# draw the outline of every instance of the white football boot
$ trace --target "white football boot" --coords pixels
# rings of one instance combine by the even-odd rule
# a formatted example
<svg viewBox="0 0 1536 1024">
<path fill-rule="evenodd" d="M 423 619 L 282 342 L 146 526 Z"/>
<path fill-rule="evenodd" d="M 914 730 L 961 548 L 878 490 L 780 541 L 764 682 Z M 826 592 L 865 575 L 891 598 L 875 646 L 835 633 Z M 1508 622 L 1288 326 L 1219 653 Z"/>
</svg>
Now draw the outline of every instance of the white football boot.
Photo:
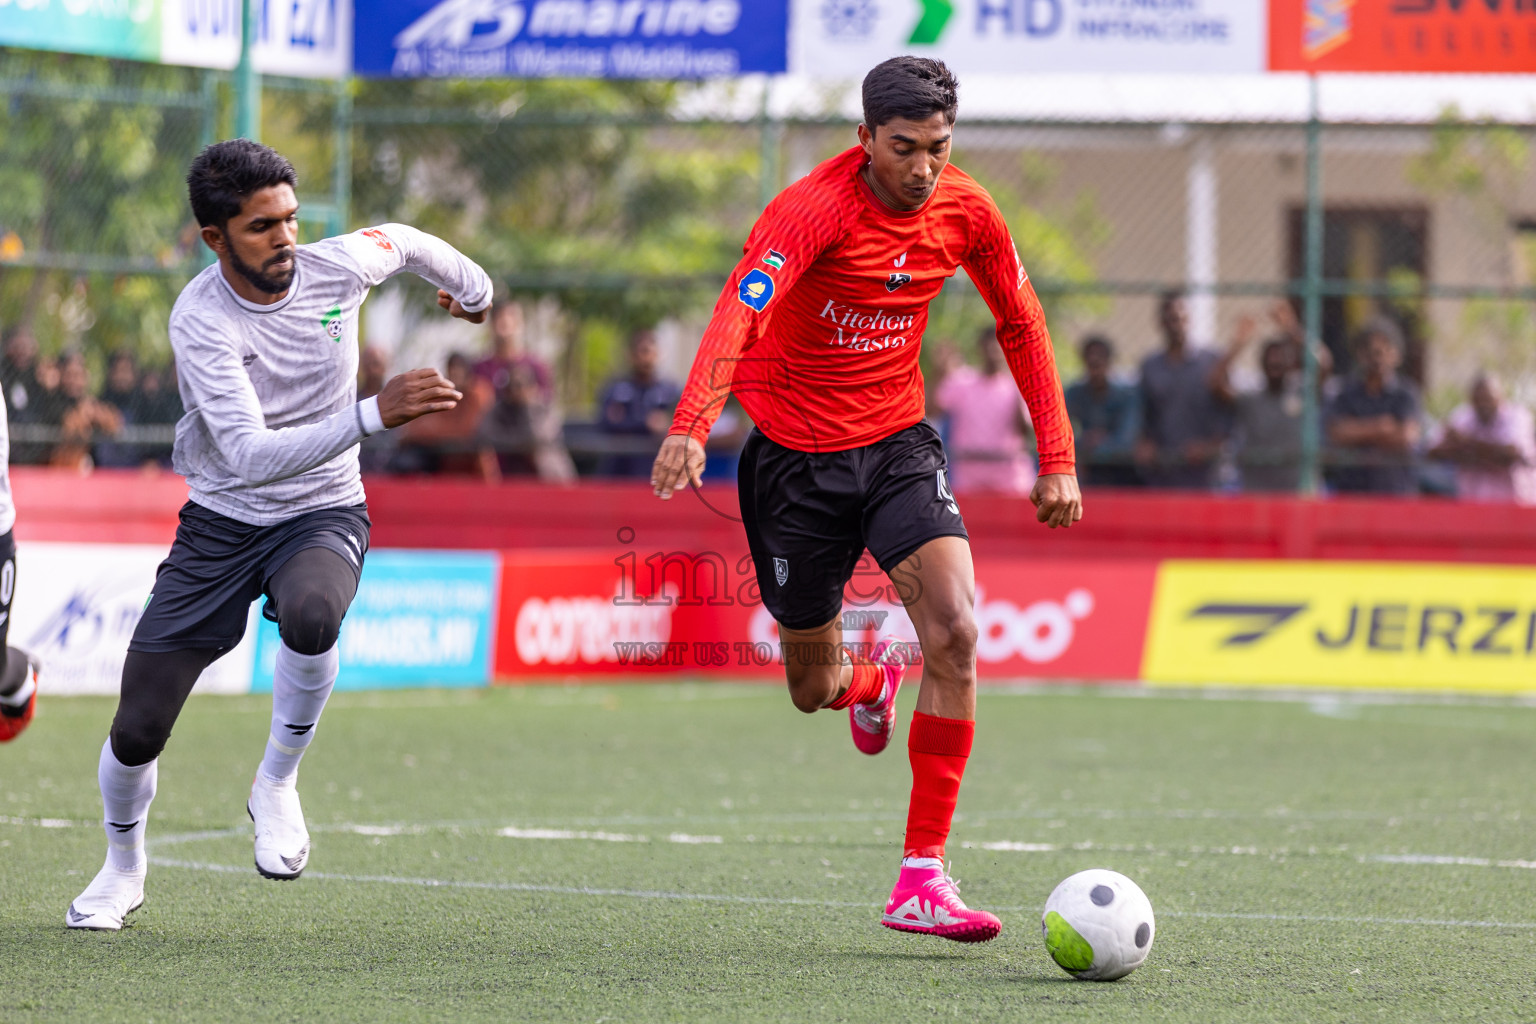
<svg viewBox="0 0 1536 1024">
<path fill-rule="evenodd" d="M 143 904 L 147 866 L 134 871 L 125 871 L 106 864 L 98 873 L 90 884 L 71 904 L 66 914 L 67 928 L 104 931 L 116 931 L 123 928 L 125 917 Z"/>
<path fill-rule="evenodd" d="M 310 840 L 296 788 L 296 776 L 284 782 L 273 782 L 258 772 L 253 782 L 247 809 L 255 827 L 254 849 L 256 870 L 265 878 L 277 880 L 291 880 L 299 877 L 306 866 L 310 850 Z"/>
</svg>

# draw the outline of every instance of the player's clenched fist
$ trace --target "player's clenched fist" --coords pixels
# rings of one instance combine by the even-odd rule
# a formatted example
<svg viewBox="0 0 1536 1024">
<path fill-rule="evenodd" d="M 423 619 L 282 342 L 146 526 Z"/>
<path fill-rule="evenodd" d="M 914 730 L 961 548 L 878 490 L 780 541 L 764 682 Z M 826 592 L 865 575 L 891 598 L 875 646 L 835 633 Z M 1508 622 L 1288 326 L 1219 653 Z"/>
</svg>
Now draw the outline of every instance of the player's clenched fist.
<svg viewBox="0 0 1536 1024">
<path fill-rule="evenodd" d="M 458 299 L 439 288 L 437 296 L 438 305 L 449 312 L 454 317 L 479 325 L 485 321 L 487 314 L 487 309 L 482 309 L 474 312 L 466 311 Z"/>
<path fill-rule="evenodd" d="M 454 386 L 435 369 L 419 368 L 405 372 L 390 379 L 378 395 L 379 412 L 386 428 L 398 426 L 429 413 L 452 410 L 463 396 Z"/>
<path fill-rule="evenodd" d="M 1082 499 L 1076 476 L 1070 473 L 1042 474 L 1037 480 L 1030 497 L 1037 510 L 1037 519 L 1051 528 L 1068 527 L 1082 518 Z"/>
<path fill-rule="evenodd" d="M 651 480 L 655 495 L 668 500 L 673 492 L 691 482 L 695 488 L 702 487 L 702 474 L 705 463 L 705 454 L 703 446 L 689 434 L 672 434 L 664 440 L 653 466 Z"/>
</svg>

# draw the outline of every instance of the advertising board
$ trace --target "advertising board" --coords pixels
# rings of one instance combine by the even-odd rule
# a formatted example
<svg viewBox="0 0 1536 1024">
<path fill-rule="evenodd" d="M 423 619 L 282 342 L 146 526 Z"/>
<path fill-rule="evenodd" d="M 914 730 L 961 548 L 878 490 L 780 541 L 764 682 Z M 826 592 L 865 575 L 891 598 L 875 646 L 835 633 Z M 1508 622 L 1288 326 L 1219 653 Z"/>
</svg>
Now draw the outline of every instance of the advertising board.
<svg viewBox="0 0 1536 1024">
<path fill-rule="evenodd" d="M 1161 565 L 1154 597 L 1142 677 L 1150 683 L 1177 684 L 1199 683 L 1510 692 L 1536 689 L 1536 569 L 1514 566 L 1325 562 L 1167 561 Z"/>
<path fill-rule="evenodd" d="M 837 2 L 795 4 L 791 30 L 791 72 L 826 79 L 855 82 L 878 62 L 905 52 L 944 60 L 963 77 L 970 73 L 1021 74 L 1048 72 L 1126 73 L 1255 73 L 1264 70 L 1266 5 L 1260 0 L 1182 0 L 1170 3 L 1149 3 L 1138 0 L 841 0 Z"/>
<path fill-rule="evenodd" d="M 786 67 L 788 0 L 388 0 L 371 6 L 356 31 L 355 66 L 359 74 L 392 77 L 710 78 L 758 72 L 783 72 Z"/>
</svg>

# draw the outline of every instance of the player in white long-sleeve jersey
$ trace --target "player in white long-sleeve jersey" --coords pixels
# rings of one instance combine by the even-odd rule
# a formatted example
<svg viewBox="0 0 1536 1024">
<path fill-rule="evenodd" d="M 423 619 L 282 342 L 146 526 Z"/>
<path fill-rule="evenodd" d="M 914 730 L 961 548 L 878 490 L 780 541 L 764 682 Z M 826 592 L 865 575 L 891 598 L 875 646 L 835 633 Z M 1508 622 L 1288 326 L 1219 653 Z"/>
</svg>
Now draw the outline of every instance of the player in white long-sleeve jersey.
<svg viewBox="0 0 1536 1024">
<path fill-rule="evenodd" d="M 115 931 L 144 900 L 146 817 L 156 789 L 157 759 L 200 672 L 241 640 L 251 602 L 263 596 L 281 637 L 274 676 L 272 729 L 246 805 L 255 826 L 255 869 L 266 878 L 296 879 L 308 861 L 310 843 L 295 785 L 298 767 L 337 676 L 339 628 L 357 586 L 370 532 L 356 446 L 366 436 L 451 407 L 463 396 L 435 370 L 415 369 L 389 380 L 377 397 L 356 401 L 359 308 L 371 288 L 404 269 L 439 286 L 438 304 L 460 319 L 482 323 L 493 291 L 485 271 L 445 242 L 412 228 L 394 223 L 298 247 L 294 168 L 279 153 L 244 139 L 208 146 L 194 161 L 188 175 L 189 198 L 204 240 L 219 259 L 184 288 L 171 314 L 170 333 L 186 415 L 177 423 L 174 462 L 190 489 L 171 552 L 160 567 L 125 660 L 118 708 L 98 765 L 108 847 L 106 864 L 65 914 L 68 927 Z"/>
<path fill-rule="evenodd" d="M 8 467 L 9 444 L 7 415 L 4 399 L 0 395 L 0 742 L 7 742 L 20 735 L 32 720 L 36 704 L 38 669 L 35 659 L 30 653 L 7 645 L 10 624 L 10 615 L 16 580 L 16 551 L 13 534 L 16 514 L 11 491 Z"/>
</svg>

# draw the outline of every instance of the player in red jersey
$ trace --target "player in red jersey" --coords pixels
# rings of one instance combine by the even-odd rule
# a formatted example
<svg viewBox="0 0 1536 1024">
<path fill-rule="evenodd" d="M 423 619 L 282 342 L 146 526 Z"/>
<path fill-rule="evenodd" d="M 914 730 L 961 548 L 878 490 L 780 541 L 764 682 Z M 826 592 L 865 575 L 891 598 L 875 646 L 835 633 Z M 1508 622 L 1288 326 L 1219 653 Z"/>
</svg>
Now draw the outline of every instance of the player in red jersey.
<svg viewBox="0 0 1536 1024">
<path fill-rule="evenodd" d="M 946 457 L 938 435 L 926 422 L 918 354 L 931 300 L 962 265 L 996 317 L 998 338 L 1035 422 L 1041 474 L 1031 496 L 1040 522 L 1063 528 L 1082 517 L 1071 432 L 1044 316 L 1002 217 L 985 190 L 948 161 L 957 106 L 955 78 L 941 61 L 906 56 L 881 63 L 864 80 L 859 146 L 827 161 L 778 196 L 760 218 L 712 315 L 669 434 L 654 463 L 652 485 L 662 499 L 701 479 L 705 439 L 731 391 L 755 422 L 737 471 L 742 515 L 763 601 L 778 622 L 791 698 L 802 712 L 847 708 L 857 749 L 878 754 L 891 738 L 904 659 L 898 646 L 881 644 L 866 658 L 844 647 L 840 616 L 844 588 L 865 547 L 896 583 L 922 646 L 922 682 L 908 741 L 913 780 L 902 867 L 882 920 L 887 927 L 965 941 L 987 941 L 1002 930 L 996 916 L 964 906 L 945 870 L 943 855 L 975 726 L 974 571 L 965 527 L 946 477 Z"/>
</svg>

